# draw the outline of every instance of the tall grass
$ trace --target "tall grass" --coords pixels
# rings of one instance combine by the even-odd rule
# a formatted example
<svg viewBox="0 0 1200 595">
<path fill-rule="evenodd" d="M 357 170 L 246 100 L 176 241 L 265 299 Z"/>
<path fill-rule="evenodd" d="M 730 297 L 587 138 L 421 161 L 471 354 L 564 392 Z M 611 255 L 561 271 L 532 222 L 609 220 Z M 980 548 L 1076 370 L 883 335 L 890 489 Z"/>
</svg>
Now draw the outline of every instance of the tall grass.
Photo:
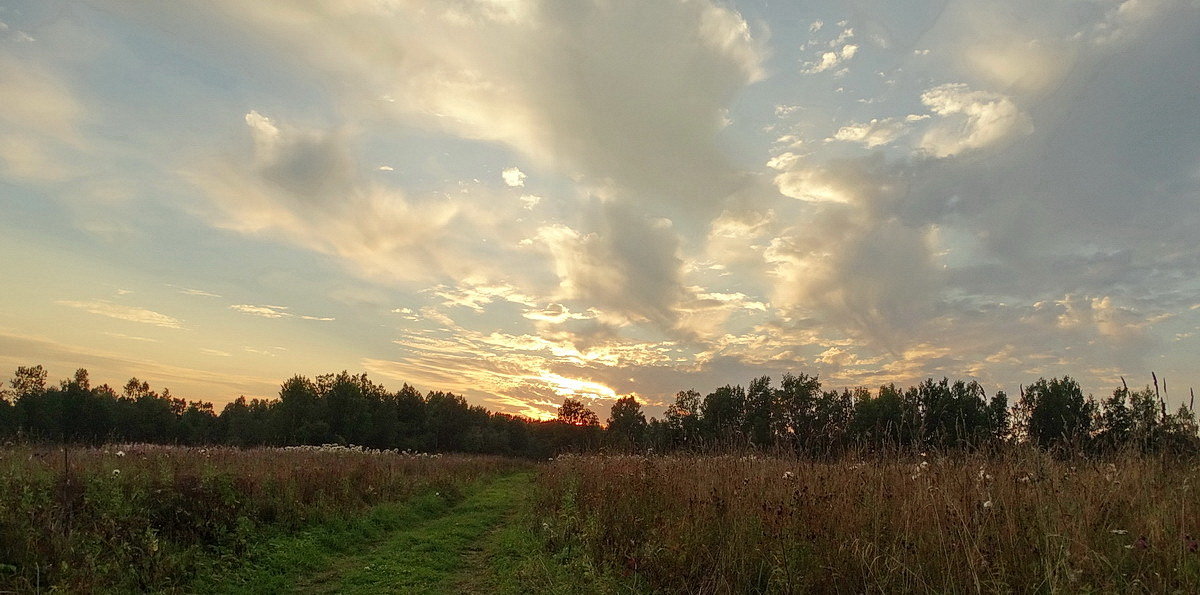
<svg viewBox="0 0 1200 595">
<path fill-rule="evenodd" d="M 28 591 L 53 587 L 70 591 L 120 590 L 137 591 L 170 589 L 187 584 L 198 569 L 234 562 L 251 543 L 270 531 L 294 529 L 309 523 L 352 514 L 379 502 L 403 500 L 414 494 L 434 490 L 451 495 L 479 478 L 521 465 L 500 457 L 432 456 L 337 447 L 314 447 L 275 449 L 192 448 L 146 445 L 114 445 L 101 448 L 71 449 L 19 446 L 0 449 L 0 591 Z"/>
<path fill-rule="evenodd" d="M 568 456 L 556 458 L 541 476 L 537 508 L 546 512 L 540 528 L 553 549 L 573 551 L 601 570 L 618 572 L 650 590 L 681 593 L 794 592 L 1165 591 L 1200 592 L 1200 519 L 1195 508 L 1200 469 L 1195 463 L 1132 454 L 1105 460 L 1060 460 L 1033 449 L 998 455 L 964 454 L 811 461 L 753 456 Z"/>
</svg>

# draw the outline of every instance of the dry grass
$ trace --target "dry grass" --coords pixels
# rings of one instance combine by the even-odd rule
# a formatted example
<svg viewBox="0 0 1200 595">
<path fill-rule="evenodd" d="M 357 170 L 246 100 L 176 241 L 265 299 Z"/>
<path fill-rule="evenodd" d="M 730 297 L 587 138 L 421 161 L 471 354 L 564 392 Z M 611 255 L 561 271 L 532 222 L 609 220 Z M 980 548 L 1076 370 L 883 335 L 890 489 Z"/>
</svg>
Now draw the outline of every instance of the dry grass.
<svg viewBox="0 0 1200 595">
<path fill-rule="evenodd" d="M 28 591 L 53 586 L 71 591 L 171 589 L 187 583 L 198 568 L 236 561 L 246 548 L 269 532 L 293 529 L 318 521 L 346 517 L 377 503 L 403 500 L 414 494 L 434 490 L 451 495 L 480 478 L 523 465 L 500 457 L 432 456 L 338 448 L 309 447 L 281 449 L 191 448 L 148 445 L 114 445 L 106 447 L 68 450 L 65 459 L 62 448 L 8 447 L 0 450 L 0 590 Z"/>
<path fill-rule="evenodd" d="M 542 528 L 553 548 L 575 549 L 600 568 L 625 574 L 637 583 L 656 591 L 698 593 L 761 592 L 1028 592 L 1035 591 L 1200 592 L 1200 518 L 1194 508 L 1200 466 L 1139 455 L 1100 461 L 1062 461 L 1031 449 L 998 456 L 971 455 L 842 460 L 821 462 L 751 456 L 576 456 L 556 458 L 540 478 L 540 508 L 548 515 Z"/>
</svg>

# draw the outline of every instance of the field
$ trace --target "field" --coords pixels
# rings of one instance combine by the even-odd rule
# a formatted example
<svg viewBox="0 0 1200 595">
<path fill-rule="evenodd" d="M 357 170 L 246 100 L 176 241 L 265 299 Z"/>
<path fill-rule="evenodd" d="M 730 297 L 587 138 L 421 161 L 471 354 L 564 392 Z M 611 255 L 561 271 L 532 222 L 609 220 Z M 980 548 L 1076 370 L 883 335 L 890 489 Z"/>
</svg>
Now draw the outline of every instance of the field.
<svg viewBox="0 0 1200 595">
<path fill-rule="evenodd" d="M 651 592 L 678 593 L 1146 591 L 1200 591 L 1200 520 L 1193 507 L 1200 465 L 1148 455 L 1058 459 L 1038 450 L 1013 449 L 1000 454 L 846 456 L 833 461 L 746 455 L 565 455 L 538 464 L 494 457 L 429 455 L 335 447 L 235 449 L 115 445 L 84 449 L 7 447 L 0 451 L 0 591 L 329 592 Z"/>
<path fill-rule="evenodd" d="M 1073 592 L 1200 591 L 1200 517 L 1194 507 L 1200 466 L 1135 455 L 1102 461 L 1060 461 L 1034 449 L 1001 456 L 923 456 L 817 462 L 753 456 L 683 457 L 559 457 L 541 474 L 540 509 L 550 511 L 546 528 L 558 548 L 572 548 L 594 567 L 615 570 L 631 578 L 639 590 L 666 592 Z"/>
<path fill-rule="evenodd" d="M 429 455 L 335 447 L 259 448 L 192 448 L 146 445 L 113 445 L 101 448 L 76 449 L 11 447 L 0 450 L 0 591 L 26 592 L 55 587 L 69 591 L 116 590 L 120 591 L 189 590 L 192 579 L 229 573 L 245 560 L 266 556 L 260 545 L 304 531 L 323 533 L 329 549 L 359 533 L 360 538 L 388 519 L 403 521 L 411 511 L 378 508 L 386 505 L 416 504 L 415 516 L 426 518 L 456 504 L 485 480 L 525 469 L 529 464 L 500 457 Z M 373 513 L 379 517 L 356 528 L 351 525 Z"/>
</svg>

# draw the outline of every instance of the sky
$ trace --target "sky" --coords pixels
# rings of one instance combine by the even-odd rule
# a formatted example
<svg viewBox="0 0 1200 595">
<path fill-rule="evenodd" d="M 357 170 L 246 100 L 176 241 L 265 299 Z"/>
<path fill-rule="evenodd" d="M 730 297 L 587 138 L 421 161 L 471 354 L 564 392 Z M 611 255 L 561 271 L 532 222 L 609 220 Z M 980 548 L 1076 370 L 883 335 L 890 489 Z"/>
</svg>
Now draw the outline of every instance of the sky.
<svg viewBox="0 0 1200 595">
<path fill-rule="evenodd" d="M 682 389 L 710 390 L 763 375 L 818 374 L 826 387 L 909 385 L 928 377 L 972 380 L 1012 395 L 1039 377 L 1070 375 L 1096 395 L 1165 378 L 1169 403 L 1185 403 L 1200 371 L 1200 0 L 829 1 L 597 0 L 213 0 L 207 2 L 0 0 L 0 370 L 42 363 L 55 381 L 87 367 L 94 381 L 120 386 L 132 375 L 181 397 L 223 404 L 239 396 L 275 397 L 282 379 L 344 370 L 367 373 L 390 388 L 452 391 L 492 410 L 544 418 L 571 396 L 605 414 L 616 398 L 633 393 L 654 415 Z"/>
</svg>

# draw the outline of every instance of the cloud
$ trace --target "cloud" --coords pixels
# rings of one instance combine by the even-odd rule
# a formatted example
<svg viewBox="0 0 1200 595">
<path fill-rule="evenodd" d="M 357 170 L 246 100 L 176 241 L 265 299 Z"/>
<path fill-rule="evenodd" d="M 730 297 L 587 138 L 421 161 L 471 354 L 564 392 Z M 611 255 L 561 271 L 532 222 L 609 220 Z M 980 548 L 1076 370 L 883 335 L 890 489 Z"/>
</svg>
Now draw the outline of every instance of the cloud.
<svg viewBox="0 0 1200 595">
<path fill-rule="evenodd" d="M 573 312 L 567 307 L 561 304 L 553 303 L 543 308 L 524 312 L 522 316 L 530 320 L 560 324 L 569 320 L 583 320 L 595 318 L 595 314 L 589 313 L 579 313 Z"/>
<path fill-rule="evenodd" d="M 59 181 L 73 177 L 68 156 L 75 155 L 84 145 L 78 129 L 84 114 L 83 109 L 67 83 L 51 69 L 33 60 L 19 60 L 0 51 L 0 104 L 5 106 L 0 112 L 0 172 L 13 178 L 37 181 Z"/>
<path fill-rule="evenodd" d="M 527 306 L 536 306 L 535 298 L 524 294 L 513 285 L 501 282 L 492 282 L 478 276 L 460 280 L 457 287 L 441 285 L 430 291 L 438 297 L 444 299 L 443 306 L 460 306 L 479 312 L 484 311 L 486 305 L 499 300 Z"/>
<path fill-rule="evenodd" d="M 669 220 L 648 217 L 623 204 L 599 201 L 592 203 L 588 231 L 581 231 L 559 224 L 542 227 L 536 237 L 540 244 L 553 258 L 560 285 L 561 297 L 568 299 L 579 299 L 609 311 L 620 313 L 634 321 L 648 321 L 662 328 L 672 328 L 676 321 L 675 305 L 686 295 L 682 285 L 682 260 L 679 255 L 680 241 Z"/>
<path fill-rule="evenodd" d="M 1020 109 L 1012 99 L 1002 94 L 971 90 L 966 84 L 952 83 L 934 87 L 921 95 L 922 102 L 934 113 L 943 118 L 927 131 L 920 142 L 921 149 L 937 157 L 945 157 L 995 144 L 1010 137 L 1030 133 L 1034 129 L 1030 117 Z"/>
<path fill-rule="evenodd" d="M 865 123 L 854 123 L 841 127 L 828 141 L 843 141 L 860 143 L 870 149 L 890 144 L 907 133 L 909 128 L 906 121 L 893 118 L 886 118 L 882 119 L 873 119 Z"/>
<path fill-rule="evenodd" d="M 186 295 L 194 296 L 218 298 L 223 296 L 207 291 L 197 289 L 180 287 L 172 285 L 167 285 L 170 287 L 175 287 L 179 293 Z"/>
<path fill-rule="evenodd" d="M 502 171 L 502 178 L 506 185 L 510 187 L 523 187 L 525 184 L 526 174 L 516 167 L 511 167 Z"/>
<path fill-rule="evenodd" d="M 359 169 L 347 146 L 346 132 L 339 130 L 308 130 L 280 125 L 254 110 L 244 116 L 254 147 L 249 157 L 228 158 L 189 171 L 185 174 L 210 197 L 214 209 L 211 214 L 217 225 L 247 234 L 267 235 L 342 259 L 354 266 L 361 275 L 391 282 L 417 280 L 464 272 L 457 238 L 450 237 L 450 226 L 460 222 L 458 205 L 446 200 L 411 201 L 402 192 L 375 184 L 358 176 Z"/>
<path fill-rule="evenodd" d="M 181 321 L 170 316 L 142 308 L 117 304 L 101 300 L 85 301 L 58 300 L 54 302 L 59 305 L 80 309 L 90 313 L 120 320 L 152 325 L 166 328 L 183 329 Z"/>
<path fill-rule="evenodd" d="M 367 114 L 388 113 L 419 126 L 430 126 L 466 138 L 505 144 L 535 162 L 597 186 L 619 186 L 666 207 L 679 200 L 715 202 L 737 177 L 714 140 L 723 127 L 726 107 L 741 88 L 764 77 L 765 50 L 741 15 L 726 6 L 705 0 L 529 2 L 500 19 L 493 3 L 459 3 L 452 8 L 431 8 L 425 2 L 348 3 L 337 1 L 243 3 L 229 0 L 205 16 L 223 15 L 249 38 L 277 49 L 282 65 L 346 82 L 337 86 L 348 109 Z M 187 7 L 159 7 L 138 16 L 180 23 L 195 19 Z"/>
<path fill-rule="evenodd" d="M 541 202 L 542 197 L 536 195 L 524 194 L 519 199 L 524 209 L 531 210 Z"/>
<path fill-rule="evenodd" d="M 908 382 L 929 374 L 969 375 L 1001 384 L 1038 374 L 1087 373 L 1098 379 L 1153 361 L 1164 337 L 1187 337 L 1197 328 L 1194 279 L 1200 278 L 1196 199 L 1200 185 L 1200 115 L 1194 100 L 1198 4 L 1174 1 L 1000 3 L 968 0 L 925 6 L 858 5 L 838 27 L 781 26 L 780 64 L 792 64 L 749 93 L 741 91 L 767 75 L 767 38 L 725 3 L 696 0 L 520 2 L 220 2 L 215 7 L 166 3 L 114 11 L 194 29 L 197 43 L 241 48 L 273 70 L 260 80 L 296 80 L 334 103 L 277 101 L 246 88 L 248 106 L 225 113 L 239 143 L 185 167 L 209 202 L 200 214 L 220 227 L 315 252 L 408 298 L 376 300 L 401 329 L 395 354 L 368 353 L 370 365 L 507 407 L 547 413 L 566 394 L 668 394 L 684 385 L 715 385 L 776 370 L 817 370 L 832 383 Z M 0 115 L 0 162 L 7 176 L 50 179 L 71 164 L 71 142 L 105 109 L 41 62 L 10 61 L 0 80 L 0 94 L 28 89 L 13 112 Z M 450 162 L 480 170 L 446 172 L 411 158 L 408 143 L 427 142 L 431 162 L 451 146 Z M 276 318 L 296 317 L 288 308 L 238 304 L 244 314 Z M 495 169 L 512 162 L 537 172 L 539 195 L 526 194 L 520 168 Z"/>
<path fill-rule="evenodd" d="M 102 334 L 113 337 L 123 339 L 140 342 L 156 343 L 160 340 L 149 338 L 129 335 L 121 333 L 111 332 L 104 331 Z"/>
<path fill-rule="evenodd" d="M 324 321 L 332 321 L 336 319 L 329 317 L 320 317 L 305 315 L 298 315 L 288 311 L 290 309 L 286 306 L 258 305 L 239 304 L 235 305 L 231 305 L 230 309 L 246 314 L 266 318 L 276 319 L 289 318 L 293 318 L 305 320 Z"/>
<path fill-rule="evenodd" d="M 851 60 L 857 53 L 859 46 L 855 44 L 845 44 L 841 48 L 829 51 L 822 52 L 818 60 L 810 62 L 806 62 L 801 72 L 805 74 L 816 74 L 834 69 L 840 66 L 845 62 Z"/>
<path fill-rule="evenodd" d="M 828 51 L 820 52 L 816 60 L 805 62 L 801 70 L 802 74 L 816 74 L 836 69 L 848 61 L 854 58 L 860 48 L 857 44 L 847 42 L 856 35 L 853 28 L 845 27 L 846 22 L 839 22 L 838 25 L 843 28 L 839 34 L 827 43 Z M 815 21 L 809 28 L 809 33 L 816 33 L 821 30 L 823 25 L 822 21 Z M 806 47 L 819 45 L 816 40 L 810 40 Z"/>
</svg>

